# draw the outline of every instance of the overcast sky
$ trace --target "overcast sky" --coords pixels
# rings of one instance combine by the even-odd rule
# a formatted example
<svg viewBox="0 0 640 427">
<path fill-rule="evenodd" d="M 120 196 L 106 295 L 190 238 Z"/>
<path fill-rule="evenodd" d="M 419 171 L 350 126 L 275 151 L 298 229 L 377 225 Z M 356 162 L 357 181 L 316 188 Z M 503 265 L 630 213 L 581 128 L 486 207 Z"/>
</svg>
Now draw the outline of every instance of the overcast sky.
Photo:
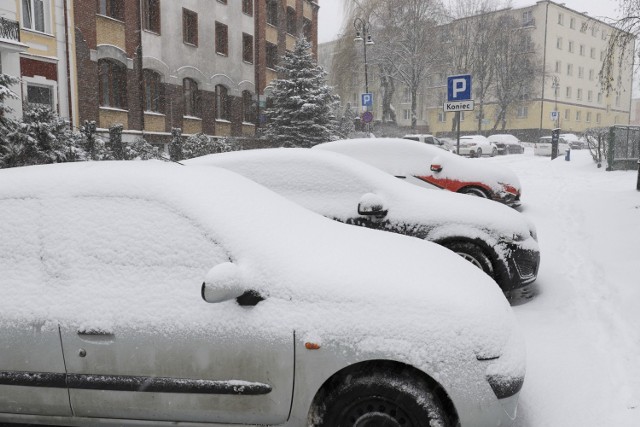
<svg viewBox="0 0 640 427">
<path fill-rule="evenodd" d="M 343 2 L 352 0 L 319 0 L 320 9 L 319 16 L 319 40 L 321 43 L 335 39 L 341 30 L 343 18 Z M 615 18 L 617 16 L 618 4 L 618 0 L 558 0 L 557 3 L 565 3 L 566 6 L 579 12 L 587 12 L 590 16 Z M 515 7 L 521 7 L 535 4 L 536 0 L 513 0 L 511 4 Z"/>
</svg>

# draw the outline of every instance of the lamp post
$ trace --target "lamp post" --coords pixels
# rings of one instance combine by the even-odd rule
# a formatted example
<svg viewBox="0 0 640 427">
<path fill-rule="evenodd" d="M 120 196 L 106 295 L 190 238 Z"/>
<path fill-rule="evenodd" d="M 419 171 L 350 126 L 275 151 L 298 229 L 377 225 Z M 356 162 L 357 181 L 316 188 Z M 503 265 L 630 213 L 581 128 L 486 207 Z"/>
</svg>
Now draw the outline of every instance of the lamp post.
<svg viewBox="0 0 640 427">
<path fill-rule="evenodd" d="M 556 128 L 560 128 L 560 114 L 558 110 L 558 99 L 559 85 L 559 81 L 558 77 L 554 75 L 553 77 L 552 86 L 553 90 L 554 88 L 555 100 L 555 105 L 554 109 L 555 109 L 557 115 L 556 118 Z"/>
<path fill-rule="evenodd" d="M 367 51 L 367 46 L 374 45 L 370 32 L 370 24 L 359 17 L 354 19 L 354 23 L 353 24 L 356 31 L 356 36 L 353 41 L 357 43 L 362 42 L 363 46 L 364 60 L 365 86 L 365 93 L 369 94 L 368 79 L 368 74 Z M 369 132 L 369 123 L 367 123 L 367 132 Z"/>
</svg>

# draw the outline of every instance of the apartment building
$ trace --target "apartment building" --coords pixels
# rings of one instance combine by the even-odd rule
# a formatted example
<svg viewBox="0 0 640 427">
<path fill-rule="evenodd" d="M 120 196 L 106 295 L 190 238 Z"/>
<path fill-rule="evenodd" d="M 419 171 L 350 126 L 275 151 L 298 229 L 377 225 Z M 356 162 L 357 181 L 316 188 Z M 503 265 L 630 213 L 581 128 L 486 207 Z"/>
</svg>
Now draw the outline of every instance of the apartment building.
<svg viewBox="0 0 640 427">
<path fill-rule="evenodd" d="M 615 69 L 617 91 L 607 94 L 601 90 L 598 75 L 602 65 L 610 36 L 616 29 L 583 13 L 570 9 L 563 4 L 545 0 L 528 7 L 497 12 L 511 14 L 522 23 L 522 30 L 530 33 L 533 46 L 526 54 L 534 55 L 536 62 L 544 71 L 537 88 L 533 93 L 522 94 L 522 101 L 513 107 L 507 116 L 506 129 L 531 139 L 540 134 L 547 134 L 555 127 L 560 127 L 565 132 L 580 133 L 590 128 L 609 126 L 615 124 L 628 124 L 630 117 L 632 89 L 633 53 L 623 59 L 621 68 Z M 430 131 L 434 133 L 450 132 L 453 113 L 442 113 L 442 98 L 446 91 L 444 75 L 439 83 L 431 87 L 431 97 L 439 102 L 432 102 L 428 117 Z M 490 132 L 495 120 L 497 109 L 494 101 L 489 98 L 486 102 L 482 132 Z M 478 123 L 475 112 L 466 112 L 460 128 L 464 132 L 477 132 Z M 559 119 L 554 120 L 553 111 L 558 111 Z"/>
<path fill-rule="evenodd" d="M 2 13 L 6 14 L 9 8 L 8 16 L 11 21 L 15 12 L 15 19 L 19 24 L 19 40 L 23 46 L 19 48 L 19 72 L 15 66 L 15 62 L 6 59 L 7 74 L 12 74 L 21 78 L 20 93 L 23 103 L 45 105 L 53 109 L 62 117 L 69 118 L 73 115 L 71 103 L 72 91 L 70 80 L 67 46 L 70 23 L 67 19 L 64 0 L 12 0 L 3 2 Z"/>
<path fill-rule="evenodd" d="M 21 77 L 22 84 L 18 91 L 25 102 L 48 105 L 79 128 L 86 121 L 96 121 L 100 133 L 117 123 L 124 125 L 124 138 L 130 140 L 142 135 L 152 143 L 162 144 L 168 141 L 172 128 L 181 128 L 185 135 L 203 133 L 216 136 L 254 136 L 259 122 L 259 108 L 266 106 L 270 82 L 277 77 L 275 69 L 281 56 L 293 48 L 296 38 L 304 34 L 310 41 L 317 56 L 318 2 L 310 0 L 13 0 L 0 8 L 0 62 L 7 73 Z"/>
<path fill-rule="evenodd" d="M 317 59 L 318 49 L 318 0 L 257 0 L 256 5 L 256 88 L 259 98 L 259 109 L 265 108 L 270 91 L 269 83 L 277 77 L 276 68 L 281 57 L 288 51 L 292 51 L 296 40 L 301 35 L 311 42 L 313 54 Z"/>
<path fill-rule="evenodd" d="M 20 53 L 26 51 L 28 46 L 20 42 L 20 26 L 17 20 L 17 4 L 14 2 L 0 4 L 0 73 L 16 76 L 20 76 Z M 22 103 L 20 99 L 6 99 L 4 102 L 11 111 L 9 114 L 14 118 L 22 117 Z M 14 84 L 10 88 L 15 94 L 21 94 L 21 88 L 19 84 Z"/>
</svg>

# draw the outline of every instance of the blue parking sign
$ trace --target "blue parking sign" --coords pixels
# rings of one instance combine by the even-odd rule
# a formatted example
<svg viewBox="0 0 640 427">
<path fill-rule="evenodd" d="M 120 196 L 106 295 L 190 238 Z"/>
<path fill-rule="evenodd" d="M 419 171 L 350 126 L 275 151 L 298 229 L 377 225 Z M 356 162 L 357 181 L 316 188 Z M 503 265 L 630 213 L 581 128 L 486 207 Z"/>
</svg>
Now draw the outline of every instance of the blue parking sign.
<svg viewBox="0 0 640 427">
<path fill-rule="evenodd" d="M 373 106 L 373 94 L 371 93 L 362 93 L 361 96 L 362 103 L 360 104 L 364 107 L 369 107 Z"/>
<path fill-rule="evenodd" d="M 458 75 L 456 76 L 449 76 L 447 80 L 447 100 L 451 102 L 454 101 L 464 101 L 471 100 L 471 75 Z"/>
</svg>

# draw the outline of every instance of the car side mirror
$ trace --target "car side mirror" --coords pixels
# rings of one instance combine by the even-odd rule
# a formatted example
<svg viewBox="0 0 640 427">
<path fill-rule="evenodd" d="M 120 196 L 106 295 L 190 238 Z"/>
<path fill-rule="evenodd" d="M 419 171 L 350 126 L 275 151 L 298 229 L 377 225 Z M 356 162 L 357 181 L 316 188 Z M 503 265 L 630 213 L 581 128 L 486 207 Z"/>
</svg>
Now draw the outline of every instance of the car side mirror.
<svg viewBox="0 0 640 427">
<path fill-rule="evenodd" d="M 201 289 L 201 295 L 204 300 L 209 303 L 218 303 L 238 298 L 250 290 L 245 285 L 245 281 L 241 272 L 238 266 L 230 262 L 226 262 L 215 266 L 207 273 Z"/>
<path fill-rule="evenodd" d="M 384 200 L 380 196 L 373 193 L 367 193 L 361 197 L 360 201 L 358 205 L 358 215 L 371 216 L 378 218 L 382 218 L 386 216 L 388 212 L 385 208 Z"/>
<path fill-rule="evenodd" d="M 441 172 L 443 168 L 442 165 L 433 163 L 435 164 L 431 164 L 430 169 L 433 172 Z"/>
</svg>

